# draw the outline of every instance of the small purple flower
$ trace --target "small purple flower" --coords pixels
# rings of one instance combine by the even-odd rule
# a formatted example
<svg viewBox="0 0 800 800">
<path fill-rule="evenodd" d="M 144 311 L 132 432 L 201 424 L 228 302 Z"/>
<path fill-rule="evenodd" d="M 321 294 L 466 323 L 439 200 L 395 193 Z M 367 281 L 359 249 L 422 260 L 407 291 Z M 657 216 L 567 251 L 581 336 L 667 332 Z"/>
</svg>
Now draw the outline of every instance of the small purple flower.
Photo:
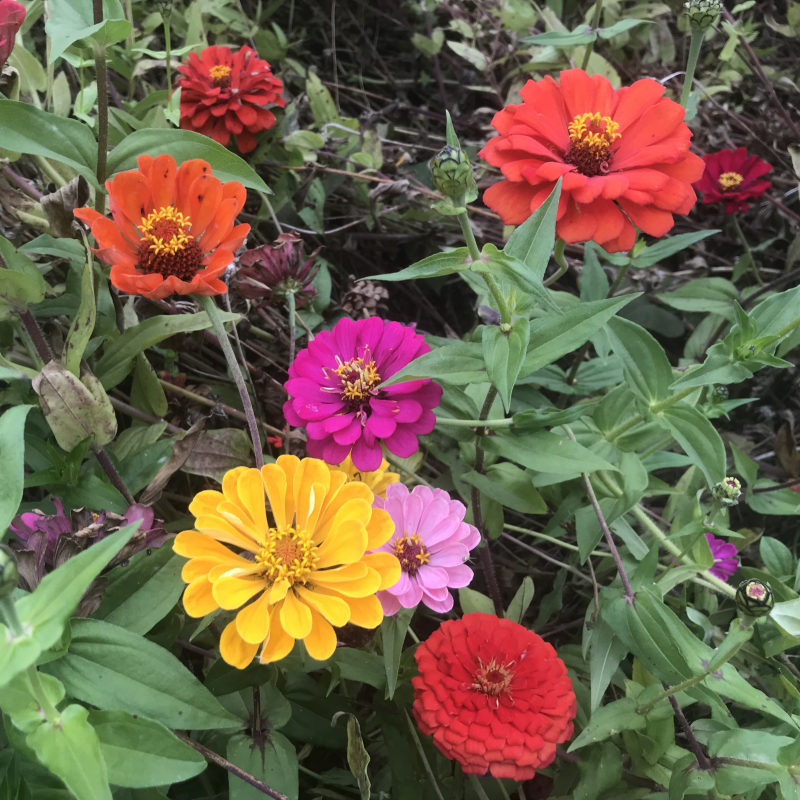
<svg viewBox="0 0 800 800">
<path fill-rule="evenodd" d="M 420 601 L 436 612 L 443 613 L 452 609 L 454 600 L 448 589 L 466 587 L 471 581 L 474 573 L 465 563 L 471 551 L 478 545 L 480 538 L 477 528 L 463 521 L 467 509 L 461 502 L 453 500 L 444 490 L 418 486 L 411 491 L 402 482 L 388 485 L 385 501 L 376 496 L 373 506 L 386 509 L 395 523 L 395 536 L 377 550 L 393 553 L 400 562 L 402 570 L 401 578 L 393 587 L 376 593 L 386 615 L 393 615 L 401 608 L 414 608 Z"/>
<path fill-rule="evenodd" d="M 710 570 L 711 574 L 723 581 L 727 582 L 732 575 L 736 572 L 740 565 L 737 557 L 738 553 L 737 548 L 731 543 L 715 537 L 710 533 L 705 533 L 706 537 L 714 559 L 714 563 Z"/>
</svg>

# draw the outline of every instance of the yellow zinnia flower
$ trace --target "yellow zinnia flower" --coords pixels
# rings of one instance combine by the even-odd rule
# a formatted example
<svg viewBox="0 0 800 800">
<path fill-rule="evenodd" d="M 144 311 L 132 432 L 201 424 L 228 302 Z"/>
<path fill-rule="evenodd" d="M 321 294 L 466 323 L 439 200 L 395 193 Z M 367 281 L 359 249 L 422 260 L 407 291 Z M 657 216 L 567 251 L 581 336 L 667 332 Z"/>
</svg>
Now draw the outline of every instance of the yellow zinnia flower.
<svg viewBox="0 0 800 800">
<path fill-rule="evenodd" d="M 388 472 L 390 464 L 386 459 L 382 459 L 380 466 L 376 471 L 363 472 L 356 469 L 349 454 L 344 462 L 333 468 L 346 473 L 348 481 L 361 482 L 371 489 L 374 494 L 385 500 L 387 487 L 400 481 L 400 474 Z"/>
<path fill-rule="evenodd" d="M 240 467 L 227 472 L 222 481 L 222 491 L 200 491 L 188 509 L 196 517 L 195 530 L 179 533 L 173 544 L 176 553 L 191 559 L 183 568 L 182 577 L 188 584 L 184 594 L 184 607 L 190 616 L 201 617 L 218 608 L 241 609 L 222 634 L 219 648 L 225 662 L 242 669 L 251 662 L 262 642 L 261 663 L 276 661 L 290 653 L 296 639 L 302 639 L 311 658 L 324 661 L 333 654 L 337 640 L 334 628 L 350 623 L 367 628 L 377 628 L 384 616 L 375 592 L 393 586 L 401 576 L 400 562 L 390 553 L 368 553 L 388 541 L 394 533 L 394 524 L 388 512 L 372 508 L 374 494 L 364 483 L 347 483 L 345 474 L 316 459 L 281 455 L 276 462 L 257 469 Z M 273 521 L 268 521 L 265 494 Z"/>
</svg>

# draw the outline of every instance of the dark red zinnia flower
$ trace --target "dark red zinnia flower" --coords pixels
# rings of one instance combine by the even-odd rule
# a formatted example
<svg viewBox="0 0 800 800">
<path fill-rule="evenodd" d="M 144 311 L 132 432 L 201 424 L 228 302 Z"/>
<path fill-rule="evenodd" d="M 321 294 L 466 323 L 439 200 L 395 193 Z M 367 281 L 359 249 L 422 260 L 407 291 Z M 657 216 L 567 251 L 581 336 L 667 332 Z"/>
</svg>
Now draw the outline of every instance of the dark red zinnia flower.
<svg viewBox="0 0 800 800">
<path fill-rule="evenodd" d="M 227 147 L 231 134 L 236 135 L 237 145 L 243 154 L 256 148 L 255 133 L 271 128 L 276 122 L 275 114 L 265 108 L 269 103 L 283 108 L 287 102 L 280 95 L 283 89 L 282 81 L 274 77 L 269 64 L 260 58 L 250 47 L 244 46 L 235 55 L 228 47 L 212 46 L 203 50 L 200 56 L 192 52 L 188 61 L 178 67 L 185 77 L 180 80 L 181 94 L 180 127 L 204 134 Z"/>
<path fill-rule="evenodd" d="M 704 156 L 705 171 L 701 179 L 694 184 L 695 188 L 703 194 L 703 203 L 725 203 L 725 210 L 729 215 L 738 211 L 746 212 L 748 208 L 748 201 L 759 197 L 772 186 L 768 180 L 757 180 L 772 169 L 771 165 L 754 155 L 748 155 L 746 148 L 741 147 L 734 151 L 727 149 Z"/>
<path fill-rule="evenodd" d="M 431 737 L 444 756 L 458 761 L 465 772 L 523 781 L 533 777 L 537 768 L 545 767 L 553 761 L 557 745 L 571 737 L 576 709 L 576 699 L 566 667 L 556 654 L 554 648 L 535 633 L 512 621 L 481 613 L 471 613 L 458 620 L 448 620 L 416 649 L 415 656 L 420 674 L 412 680 L 415 691 L 413 713 L 420 729 Z"/>
</svg>

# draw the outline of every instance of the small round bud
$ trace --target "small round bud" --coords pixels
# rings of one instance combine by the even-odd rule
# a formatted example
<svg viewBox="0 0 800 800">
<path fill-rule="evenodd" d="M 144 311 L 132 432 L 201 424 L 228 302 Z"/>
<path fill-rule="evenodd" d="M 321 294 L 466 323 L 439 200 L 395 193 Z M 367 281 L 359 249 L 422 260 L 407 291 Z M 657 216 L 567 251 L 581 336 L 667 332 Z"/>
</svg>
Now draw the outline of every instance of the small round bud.
<svg viewBox="0 0 800 800">
<path fill-rule="evenodd" d="M 717 0 L 688 0 L 684 4 L 684 8 L 688 19 L 692 28 L 705 30 L 716 22 L 720 14 L 721 8 L 721 3 Z"/>
<path fill-rule="evenodd" d="M 774 605 L 774 596 L 770 585 L 755 579 L 747 579 L 740 584 L 736 592 L 736 599 L 737 607 L 742 614 L 754 617 L 763 617 L 770 613 Z"/>
<path fill-rule="evenodd" d="M 709 402 L 717 404 L 723 402 L 729 398 L 729 391 L 727 386 L 721 385 L 714 385 L 709 391 L 707 397 Z"/>
<path fill-rule="evenodd" d="M 16 557 L 12 549 L 3 544 L 0 544 L 0 597 L 5 597 L 9 595 L 17 588 L 18 582 L 18 570 Z"/>
<path fill-rule="evenodd" d="M 736 478 L 728 477 L 723 481 L 718 483 L 713 487 L 712 492 L 714 496 L 722 505 L 729 506 L 735 505 L 738 501 L 741 494 L 741 484 Z"/>
<path fill-rule="evenodd" d="M 431 171 L 434 185 L 438 191 L 447 197 L 455 199 L 464 195 L 473 184 L 472 168 L 469 159 L 463 151 L 448 144 L 431 160 Z"/>
</svg>

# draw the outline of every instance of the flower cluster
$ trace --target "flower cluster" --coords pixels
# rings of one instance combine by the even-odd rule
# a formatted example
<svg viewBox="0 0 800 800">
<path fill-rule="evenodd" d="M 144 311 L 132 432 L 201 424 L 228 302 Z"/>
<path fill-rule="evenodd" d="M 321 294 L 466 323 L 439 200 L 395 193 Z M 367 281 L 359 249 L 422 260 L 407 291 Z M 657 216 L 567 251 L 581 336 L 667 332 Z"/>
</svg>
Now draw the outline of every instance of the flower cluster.
<svg viewBox="0 0 800 800">
<path fill-rule="evenodd" d="M 195 131 L 211 138 L 223 145 L 228 145 L 231 135 L 235 136 L 239 150 L 243 153 L 251 152 L 256 146 L 255 134 L 272 127 L 276 120 L 274 113 L 264 107 L 270 104 L 283 108 L 287 102 L 280 95 L 283 90 L 283 83 L 273 75 L 269 63 L 259 58 L 255 50 L 245 46 L 235 53 L 225 46 L 213 46 L 204 49 L 200 55 L 190 53 L 188 62 L 178 67 L 184 76 L 180 81 L 181 91 L 180 118 L 181 128 Z"/>
<path fill-rule="evenodd" d="M 695 188 L 703 194 L 703 202 L 707 204 L 714 203 L 724 203 L 726 214 L 732 214 L 738 211 L 744 212 L 748 210 L 748 201 L 759 198 L 772 185 L 768 180 L 758 180 L 773 168 L 755 155 L 748 155 L 746 148 L 739 148 L 734 151 L 727 149 L 704 156 L 705 171 L 700 180 L 695 183 Z"/>
</svg>

